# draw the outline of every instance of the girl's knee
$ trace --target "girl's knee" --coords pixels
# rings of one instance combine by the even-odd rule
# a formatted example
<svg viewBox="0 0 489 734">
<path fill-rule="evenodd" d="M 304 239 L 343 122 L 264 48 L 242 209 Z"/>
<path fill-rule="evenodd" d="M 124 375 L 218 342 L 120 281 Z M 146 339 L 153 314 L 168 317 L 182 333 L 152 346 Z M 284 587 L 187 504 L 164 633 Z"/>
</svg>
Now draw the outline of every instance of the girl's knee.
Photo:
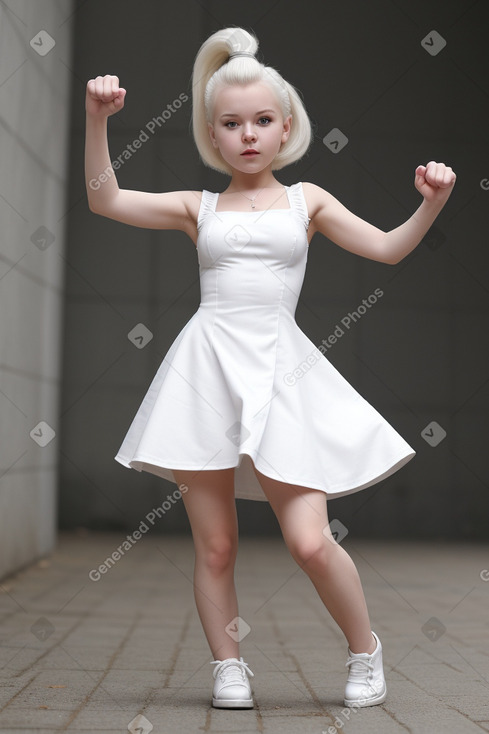
<svg viewBox="0 0 489 734">
<path fill-rule="evenodd" d="M 199 561 L 204 563 L 208 570 L 214 574 L 219 574 L 227 571 L 234 566 L 237 553 L 237 540 L 231 535 L 224 534 L 220 535 L 215 535 L 203 544 L 199 544 L 199 548 L 196 552 Z"/>
<path fill-rule="evenodd" d="M 288 546 L 292 556 L 297 563 L 306 570 L 321 570 L 323 573 L 334 557 L 337 544 L 333 542 L 321 535 L 322 536 L 317 538 L 311 537 L 297 538 L 289 542 Z"/>
</svg>

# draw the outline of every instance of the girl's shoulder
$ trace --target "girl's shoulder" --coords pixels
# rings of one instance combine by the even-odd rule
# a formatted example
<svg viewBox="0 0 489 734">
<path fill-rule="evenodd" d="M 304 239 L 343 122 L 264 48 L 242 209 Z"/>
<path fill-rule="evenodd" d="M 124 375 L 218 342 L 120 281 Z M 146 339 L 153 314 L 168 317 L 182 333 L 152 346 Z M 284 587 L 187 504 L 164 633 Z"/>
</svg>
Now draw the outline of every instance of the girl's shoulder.
<svg viewBox="0 0 489 734">
<path fill-rule="evenodd" d="M 202 200 L 203 192 L 202 190 L 184 190 L 180 192 L 182 197 L 184 204 L 189 216 L 195 221 L 197 221 L 197 219 Z"/>
<path fill-rule="evenodd" d="M 324 189 L 314 183 L 306 182 L 302 182 L 302 189 L 310 217 L 313 218 L 315 214 L 332 196 Z"/>
</svg>

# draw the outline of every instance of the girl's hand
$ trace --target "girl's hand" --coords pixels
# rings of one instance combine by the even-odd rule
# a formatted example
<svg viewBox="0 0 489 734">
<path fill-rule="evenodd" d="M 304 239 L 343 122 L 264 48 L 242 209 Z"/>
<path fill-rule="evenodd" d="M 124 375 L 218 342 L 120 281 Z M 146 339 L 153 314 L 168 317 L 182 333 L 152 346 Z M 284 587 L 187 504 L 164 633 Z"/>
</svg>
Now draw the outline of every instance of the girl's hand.
<svg viewBox="0 0 489 734">
<path fill-rule="evenodd" d="M 87 114 L 100 118 L 107 117 L 117 112 L 123 108 L 126 90 L 119 87 L 119 80 L 118 76 L 107 75 L 97 77 L 88 81 L 86 92 L 86 103 L 85 105 Z"/>
<path fill-rule="evenodd" d="M 451 167 L 447 167 L 442 163 L 438 163 L 431 161 L 425 166 L 421 165 L 416 168 L 415 175 L 415 186 L 425 199 L 430 202 L 445 202 L 451 193 L 456 180 L 456 176 Z"/>
</svg>

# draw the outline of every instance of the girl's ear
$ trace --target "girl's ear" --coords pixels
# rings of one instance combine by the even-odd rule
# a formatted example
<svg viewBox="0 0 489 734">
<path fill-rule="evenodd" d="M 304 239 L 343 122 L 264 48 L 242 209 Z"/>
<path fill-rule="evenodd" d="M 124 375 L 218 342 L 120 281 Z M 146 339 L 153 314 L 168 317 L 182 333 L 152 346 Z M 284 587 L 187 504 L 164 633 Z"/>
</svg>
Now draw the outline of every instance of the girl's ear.
<svg viewBox="0 0 489 734">
<path fill-rule="evenodd" d="M 283 131 L 282 135 L 281 142 L 284 143 L 287 141 L 290 134 L 292 119 L 292 115 L 288 115 L 285 119 L 283 125 Z"/>
<path fill-rule="evenodd" d="M 208 123 L 208 129 L 210 137 L 212 143 L 215 148 L 218 148 L 218 144 L 215 137 L 214 130 L 212 123 Z"/>
</svg>

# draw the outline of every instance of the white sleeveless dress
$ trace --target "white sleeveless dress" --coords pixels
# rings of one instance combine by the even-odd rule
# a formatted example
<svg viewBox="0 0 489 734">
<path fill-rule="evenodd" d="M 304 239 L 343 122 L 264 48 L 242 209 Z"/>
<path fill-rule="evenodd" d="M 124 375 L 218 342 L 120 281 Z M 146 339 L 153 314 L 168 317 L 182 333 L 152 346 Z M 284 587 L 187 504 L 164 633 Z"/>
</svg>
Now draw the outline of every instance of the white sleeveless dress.
<svg viewBox="0 0 489 734">
<path fill-rule="evenodd" d="M 115 459 L 128 468 L 148 471 L 176 483 L 172 468 L 199 471 L 235 467 L 235 497 L 256 500 L 267 500 L 253 470 L 252 460 L 259 471 L 277 480 L 323 491 L 332 499 L 366 488 L 395 472 L 415 455 L 415 451 L 365 399 L 359 395 L 296 324 L 295 312 L 305 273 L 308 252 L 307 231 L 309 220 L 301 182 L 286 188 L 290 208 L 247 212 L 215 212 L 219 194 L 203 190 L 198 220 L 198 253 L 201 296 L 199 308 L 172 343 L 136 414 Z"/>
</svg>

